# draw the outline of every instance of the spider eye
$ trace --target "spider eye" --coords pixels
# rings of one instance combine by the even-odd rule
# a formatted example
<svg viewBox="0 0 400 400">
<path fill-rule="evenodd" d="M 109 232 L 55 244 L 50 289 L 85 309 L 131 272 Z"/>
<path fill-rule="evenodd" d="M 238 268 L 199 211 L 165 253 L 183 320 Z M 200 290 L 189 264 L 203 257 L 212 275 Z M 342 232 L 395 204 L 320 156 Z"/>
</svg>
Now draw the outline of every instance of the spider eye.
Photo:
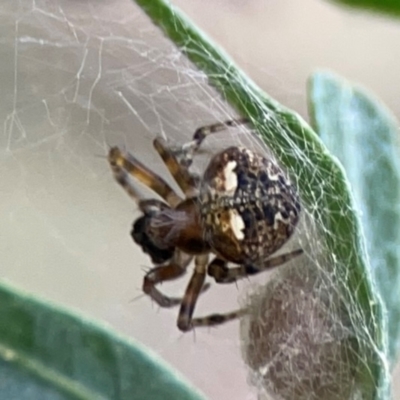
<svg viewBox="0 0 400 400">
<path fill-rule="evenodd" d="M 154 244 L 154 243 L 146 232 L 146 228 L 151 217 L 150 215 L 145 215 L 140 217 L 134 222 L 132 230 L 131 235 L 135 243 L 136 243 L 142 248 L 143 252 L 149 255 L 151 259 L 154 264 L 162 264 L 166 262 L 172 258 L 174 251 L 174 247 L 165 248 L 161 248 Z"/>
</svg>

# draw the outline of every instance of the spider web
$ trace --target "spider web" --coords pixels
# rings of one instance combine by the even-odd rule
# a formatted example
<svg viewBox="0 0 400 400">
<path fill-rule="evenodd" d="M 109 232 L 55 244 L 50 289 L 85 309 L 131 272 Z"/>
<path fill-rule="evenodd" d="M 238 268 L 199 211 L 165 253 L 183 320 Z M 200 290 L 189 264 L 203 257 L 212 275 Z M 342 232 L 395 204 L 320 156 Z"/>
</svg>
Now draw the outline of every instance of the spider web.
<svg viewBox="0 0 400 400">
<path fill-rule="evenodd" d="M 243 362 L 237 322 L 212 330 L 198 330 L 193 334 L 180 335 L 175 325 L 177 310 L 157 310 L 146 297 L 130 302 L 140 291 L 144 270 L 150 267 L 150 261 L 132 242 L 129 236 L 132 221 L 138 216 L 136 207 L 114 182 L 104 157 L 109 145 L 123 146 L 160 174 L 167 178 L 166 170 L 152 147 L 153 138 L 160 134 L 174 144 L 187 142 L 197 127 L 235 117 L 235 113 L 209 85 L 204 74 L 195 69 L 180 52 L 161 35 L 135 5 L 127 0 L 106 2 L 34 1 L 3 1 L 0 13 L 1 59 L 7 60 L 1 72 L 2 92 L 0 114 L 4 129 L 0 139 L 2 170 L 8 173 L 3 177 L 1 210 L 8 236 L 1 244 L 4 261 L 3 277 L 60 302 L 73 306 L 104 320 L 157 351 L 211 398 L 254 399 L 267 393 L 275 399 L 364 399 L 369 388 L 361 388 L 354 384 L 355 368 L 367 369 L 364 358 L 356 359 L 355 337 L 362 337 L 368 345 L 368 336 L 358 320 L 360 312 L 337 292 L 337 282 L 347 277 L 338 276 L 334 262 L 324 253 L 323 230 L 318 218 L 318 199 L 309 206 L 312 216 L 305 212 L 297 234 L 282 251 L 303 247 L 308 260 L 284 269 L 271 284 L 265 285 L 271 274 L 238 285 L 214 287 L 200 298 L 195 312 L 199 315 L 236 309 L 239 296 L 242 303 L 252 304 L 253 314 L 241 322 L 244 358 L 251 367 L 250 379 L 258 388 L 258 395 L 246 383 L 248 371 Z M 269 152 L 245 126 L 207 138 L 202 155 L 194 167 L 199 172 L 216 149 L 239 143 L 262 152 Z M 268 329 L 268 340 L 258 343 L 269 358 L 255 358 L 253 346 L 261 329 Z M 189 276 L 162 288 L 169 293 L 182 293 Z M 295 321 L 297 331 L 288 332 L 288 321 Z M 324 388 L 313 397 L 308 387 Z M 265 320 L 279 322 L 269 329 Z M 307 370 L 312 372 L 313 379 L 302 376 Z M 261 327 L 254 328 L 254 321 L 261 322 Z"/>
</svg>

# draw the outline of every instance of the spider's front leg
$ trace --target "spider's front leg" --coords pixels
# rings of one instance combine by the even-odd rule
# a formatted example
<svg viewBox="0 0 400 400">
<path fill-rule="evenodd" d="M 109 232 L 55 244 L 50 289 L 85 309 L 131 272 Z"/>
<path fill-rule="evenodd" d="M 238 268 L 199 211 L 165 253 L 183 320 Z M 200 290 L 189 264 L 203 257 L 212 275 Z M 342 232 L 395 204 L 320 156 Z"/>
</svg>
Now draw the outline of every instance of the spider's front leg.
<svg viewBox="0 0 400 400">
<path fill-rule="evenodd" d="M 203 141 L 208 135 L 225 130 L 229 127 L 233 127 L 248 123 L 250 121 L 246 118 L 239 118 L 230 120 L 198 128 L 195 132 L 191 141 L 176 149 L 171 148 L 163 138 L 156 138 L 153 143 L 155 148 L 163 160 L 169 171 L 184 193 L 186 197 L 192 197 L 196 195 L 199 181 L 200 178 L 189 171 L 194 156 L 198 151 Z"/>
<path fill-rule="evenodd" d="M 108 158 L 109 164 L 113 172 L 115 180 L 118 182 L 131 198 L 137 202 L 141 199 L 141 197 L 128 180 L 129 175 L 135 178 L 140 182 L 152 190 L 160 196 L 172 207 L 174 207 L 182 201 L 179 195 L 175 193 L 175 192 L 168 183 L 157 174 L 148 168 L 132 155 L 128 152 L 123 152 L 119 147 L 112 147 L 109 151 Z"/>
<path fill-rule="evenodd" d="M 194 197 L 197 193 L 198 181 L 198 177 L 189 172 L 188 168 L 185 165 L 181 164 L 175 153 L 168 145 L 166 141 L 162 138 L 156 138 L 153 143 L 154 146 L 157 151 L 171 174 L 181 189 L 184 193 L 186 197 Z"/>
<path fill-rule="evenodd" d="M 194 155 L 198 152 L 201 145 L 208 135 L 223 131 L 231 127 L 236 127 L 250 122 L 249 118 L 241 117 L 243 118 L 238 118 L 216 123 L 198 128 L 195 132 L 191 141 L 185 144 L 179 148 L 174 150 L 174 155 L 178 158 L 181 165 L 188 168 L 192 165 Z"/>
<path fill-rule="evenodd" d="M 208 316 L 197 318 L 192 318 L 199 294 L 201 293 L 201 289 L 204 285 L 208 262 L 208 255 L 200 255 L 195 257 L 195 269 L 187 288 L 184 297 L 182 301 L 177 324 L 178 328 L 182 331 L 185 332 L 189 331 L 198 326 L 213 326 L 221 324 L 240 317 L 247 311 L 245 309 L 237 310 L 229 313 L 219 314 L 212 314 Z"/>
</svg>

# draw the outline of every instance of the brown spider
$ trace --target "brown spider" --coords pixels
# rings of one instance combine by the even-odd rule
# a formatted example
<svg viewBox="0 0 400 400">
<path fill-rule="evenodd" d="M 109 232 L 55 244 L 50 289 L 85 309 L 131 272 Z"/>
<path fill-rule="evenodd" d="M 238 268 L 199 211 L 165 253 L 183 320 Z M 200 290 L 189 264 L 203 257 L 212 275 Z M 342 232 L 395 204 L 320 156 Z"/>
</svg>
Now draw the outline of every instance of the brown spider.
<svg viewBox="0 0 400 400">
<path fill-rule="evenodd" d="M 283 170 L 272 160 L 257 154 L 245 148 L 233 146 L 218 153 L 210 161 L 201 180 L 189 171 L 193 157 L 207 135 L 248 122 L 243 118 L 199 128 L 195 133 L 192 141 L 174 151 L 160 138 L 154 139 L 154 146 L 185 196 L 181 198 L 165 181 L 130 154 L 117 147 L 110 148 L 108 159 L 116 180 L 137 203 L 143 215 L 134 222 L 131 234 L 135 242 L 149 255 L 156 266 L 144 276 L 143 291 L 162 307 L 170 307 L 181 304 L 177 324 L 180 331 L 187 331 L 197 326 L 210 326 L 220 324 L 241 316 L 246 310 L 239 310 L 224 314 L 215 314 L 200 318 L 192 318 L 198 295 L 209 287 L 205 283 L 206 272 L 219 283 L 231 283 L 240 278 L 276 267 L 301 254 L 301 249 L 267 259 L 290 238 L 299 219 L 300 205 L 297 190 Z M 194 256 L 195 262 L 194 271 L 183 298 L 166 297 L 155 286 L 159 283 L 182 276 Z M 164 201 L 153 199 L 143 199 L 129 181 L 129 174 L 158 194 Z M 216 257 L 209 263 L 209 253 L 214 253 Z M 228 269 L 228 262 L 239 265 Z"/>
</svg>

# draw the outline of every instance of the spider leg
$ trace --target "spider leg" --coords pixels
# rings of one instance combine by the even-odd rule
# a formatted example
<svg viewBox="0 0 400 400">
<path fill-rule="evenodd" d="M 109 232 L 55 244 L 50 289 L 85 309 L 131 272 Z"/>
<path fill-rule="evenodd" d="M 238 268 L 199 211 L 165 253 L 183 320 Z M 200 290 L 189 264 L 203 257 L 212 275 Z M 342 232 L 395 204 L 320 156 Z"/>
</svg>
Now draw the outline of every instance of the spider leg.
<svg viewBox="0 0 400 400">
<path fill-rule="evenodd" d="M 159 306 L 167 308 L 172 307 L 181 303 L 182 299 L 178 298 L 169 297 L 161 293 L 156 287 L 157 284 L 167 281 L 176 279 L 182 276 L 186 271 L 188 265 L 193 257 L 185 257 L 180 251 L 176 251 L 170 263 L 166 265 L 158 266 L 151 269 L 145 276 L 143 282 L 143 292 L 150 296 Z"/>
<path fill-rule="evenodd" d="M 192 163 L 194 155 L 199 149 L 205 138 L 211 134 L 217 133 L 225 130 L 230 127 L 234 127 L 245 124 L 249 123 L 251 121 L 247 118 L 243 117 L 242 118 L 238 118 L 201 127 L 196 130 L 191 141 L 183 145 L 179 150 L 175 151 L 176 155 L 180 157 L 180 163 L 186 167 L 189 167 Z"/>
<path fill-rule="evenodd" d="M 198 327 L 209 327 L 223 324 L 232 320 L 237 319 L 246 314 L 246 309 L 239 309 L 234 311 L 226 313 L 216 314 L 211 314 L 207 316 L 197 318 L 193 318 L 191 322 L 191 328 Z"/>
<path fill-rule="evenodd" d="M 197 187 L 197 181 L 196 177 L 189 172 L 187 167 L 181 164 L 174 152 L 169 148 L 167 144 L 163 138 L 156 138 L 153 143 L 155 148 L 161 157 L 167 167 L 169 171 L 184 193 L 186 197 L 191 197 L 196 195 Z"/>
<path fill-rule="evenodd" d="M 156 287 L 157 284 L 167 281 L 176 279 L 182 276 L 186 271 L 188 265 L 192 258 L 185 255 L 178 251 L 176 251 L 170 264 L 153 267 L 145 276 L 143 282 L 143 292 L 151 297 L 160 307 L 167 308 L 181 304 L 183 298 L 175 297 L 169 297 L 160 292 Z M 206 284 L 201 287 L 201 292 L 205 291 L 209 288 L 210 284 Z"/>
<path fill-rule="evenodd" d="M 228 268 L 226 262 L 216 257 L 210 264 L 208 268 L 208 275 L 213 277 L 217 283 L 231 283 L 246 276 L 252 275 L 274 268 L 283 264 L 303 253 L 303 249 L 297 249 L 297 250 L 268 259 L 264 262 L 260 263 L 260 265 L 246 264 L 233 268 Z"/>
<path fill-rule="evenodd" d="M 204 284 L 208 261 L 208 255 L 200 255 L 195 257 L 195 269 L 187 288 L 181 305 L 177 323 L 178 328 L 182 331 L 185 332 L 189 331 L 195 327 L 200 326 L 212 326 L 221 324 L 234 319 L 238 318 L 245 313 L 245 310 L 237 310 L 229 313 L 221 314 L 213 314 L 208 316 L 197 318 L 192 318 L 198 297 Z"/>
<path fill-rule="evenodd" d="M 132 176 L 162 197 L 172 208 L 182 201 L 182 200 L 169 185 L 169 184 L 139 161 L 128 152 L 124 154 L 118 147 L 112 147 L 109 152 L 108 157 L 109 164 L 114 174 L 114 178 L 136 202 L 140 197 L 137 192 L 130 183 L 128 178 L 128 174 Z"/>
<path fill-rule="evenodd" d="M 143 283 L 143 292 L 151 297 L 160 307 L 167 308 L 175 306 L 181 303 L 181 299 L 174 297 L 169 297 L 160 292 L 156 287 L 156 284 L 164 281 L 176 279 L 185 273 L 185 269 L 181 268 L 179 265 L 171 264 L 156 267 L 151 269 L 145 276 Z"/>
</svg>

